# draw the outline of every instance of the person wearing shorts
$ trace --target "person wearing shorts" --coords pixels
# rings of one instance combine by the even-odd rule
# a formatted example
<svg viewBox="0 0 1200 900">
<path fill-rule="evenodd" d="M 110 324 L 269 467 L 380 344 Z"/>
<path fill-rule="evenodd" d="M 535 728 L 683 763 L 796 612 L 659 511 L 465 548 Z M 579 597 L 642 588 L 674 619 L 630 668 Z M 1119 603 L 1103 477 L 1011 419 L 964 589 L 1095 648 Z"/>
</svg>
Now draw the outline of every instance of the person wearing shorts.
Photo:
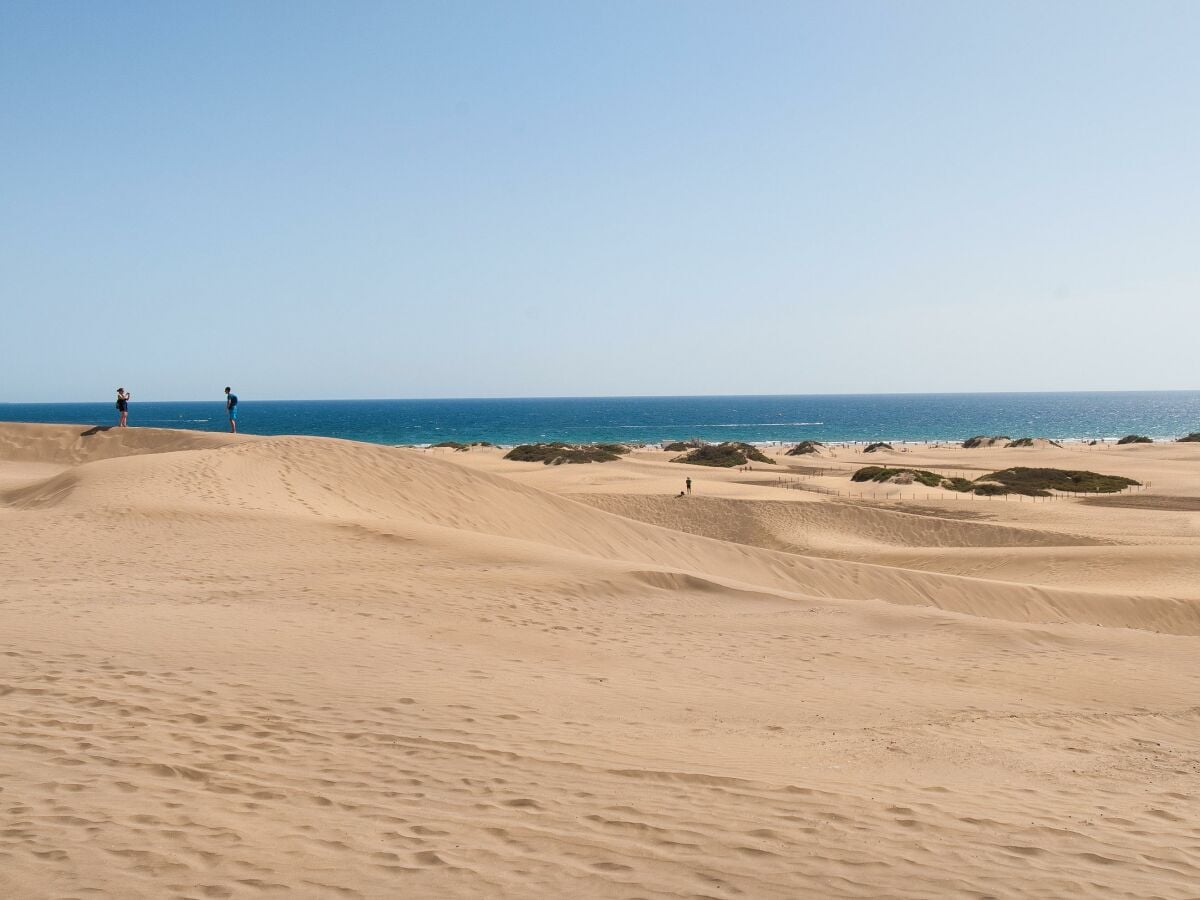
<svg viewBox="0 0 1200 900">
<path fill-rule="evenodd" d="M 119 418 L 118 427 L 127 427 L 128 404 L 131 394 L 122 387 L 118 387 L 116 397 L 116 408 L 119 413 Z"/>
<path fill-rule="evenodd" d="M 232 393 L 230 387 L 226 386 L 224 390 L 226 395 L 226 406 L 230 424 L 230 430 L 233 434 L 237 432 L 237 408 L 238 400 L 237 395 Z"/>
</svg>

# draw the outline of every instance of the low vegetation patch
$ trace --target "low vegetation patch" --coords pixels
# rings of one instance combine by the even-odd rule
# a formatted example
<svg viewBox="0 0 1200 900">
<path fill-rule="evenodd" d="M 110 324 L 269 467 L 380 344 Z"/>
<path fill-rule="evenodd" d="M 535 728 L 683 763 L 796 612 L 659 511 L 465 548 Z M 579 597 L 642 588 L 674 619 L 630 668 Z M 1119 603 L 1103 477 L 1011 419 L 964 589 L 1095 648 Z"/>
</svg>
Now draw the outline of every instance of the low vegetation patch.
<svg viewBox="0 0 1200 900">
<path fill-rule="evenodd" d="M 433 448 L 451 448 L 459 452 L 464 452 L 470 450 L 470 445 L 464 443 L 452 441 L 445 441 L 432 445 Z"/>
<path fill-rule="evenodd" d="M 992 436 L 979 435 L 966 439 L 962 444 L 963 449 L 971 449 L 994 446 L 1002 442 L 1012 441 L 1009 436 L 1001 435 Z"/>
<path fill-rule="evenodd" d="M 1002 484 L 985 482 L 973 485 L 972 493 L 982 496 L 1001 496 L 1009 493 L 1008 488 Z"/>
<path fill-rule="evenodd" d="M 550 442 L 544 443 L 519 445 L 508 452 L 503 458 L 517 461 L 542 462 L 547 465 L 576 464 L 613 461 L 628 453 L 630 448 L 617 444 L 571 445 L 562 442 Z"/>
<path fill-rule="evenodd" d="M 775 461 L 750 444 L 739 442 L 727 442 L 719 444 L 712 444 L 700 446 L 681 456 L 674 458 L 672 462 L 715 467 L 732 467 L 746 465 L 750 460 L 774 465 Z"/>
<path fill-rule="evenodd" d="M 794 446 L 785 452 L 785 456 L 796 456 L 812 454 L 816 454 L 823 445 L 821 442 L 810 440 L 804 440 Z"/>
<path fill-rule="evenodd" d="M 1200 432 L 1193 432 L 1184 437 L 1178 438 L 1176 442 L 1200 442 Z"/>
<path fill-rule="evenodd" d="M 864 453 L 872 453 L 881 450 L 894 450 L 893 446 L 889 443 L 885 442 L 876 442 L 870 444 L 864 448 Z"/>
<path fill-rule="evenodd" d="M 1032 496 L 1049 496 L 1049 491 L 1054 490 L 1069 492 L 1114 493 L 1141 483 L 1121 476 L 1105 475 L 1087 471 L 1040 468 L 1015 467 L 976 478 L 976 494 L 984 483 L 998 484 L 1009 492 Z"/>
<path fill-rule="evenodd" d="M 1043 438 L 1022 437 L 1009 442 L 1005 448 L 1033 448 L 1040 444 L 1058 447 L 1062 446 L 1059 442 Z"/>
<path fill-rule="evenodd" d="M 960 492 L 973 492 L 976 486 L 974 482 L 962 477 L 954 477 L 943 480 L 941 486 L 945 489 Z"/>
<path fill-rule="evenodd" d="M 917 482 L 928 487 L 940 487 L 945 478 L 936 473 L 925 470 L 906 468 L 892 468 L 876 466 L 870 466 L 859 469 L 850 477 L 853 482 L 885 482 L 908 483 Z"/>
<path fill-rule="evenodd" d="M 1122 445 L 1138 443 L 1153 443 L 1153 440 L 1149 436 L 1131 434 L 1120 438 L 1117 442 L 1118 445 Z"/>
<path fill-rule="evenodd" d="M 938 487 L 952 491 L 988 496 L 993 496 L 1014 493 L 1030 496 L 1048 496 L 1051 490 L 1071 492 L 1114 493 L 1140 483 L 1129 478 L 1099 474 L 1094 472 L 1016 467 L 984 475 L 974 481 L 961 477 L 947 477 L 926 470 L 869 466 L 859 469 L 850 477 L 853 482 L 866 482 L 906 484 L 918 483 L 927 487 Z"/>
<path fill-rule="evenodd" d="M 675 452 L 684 452 L 701 446 L 698 442 L 690 441 L 686 442 L 680 441 L 669 443 L 662 448 L 666 451 Z"/>
</svg>

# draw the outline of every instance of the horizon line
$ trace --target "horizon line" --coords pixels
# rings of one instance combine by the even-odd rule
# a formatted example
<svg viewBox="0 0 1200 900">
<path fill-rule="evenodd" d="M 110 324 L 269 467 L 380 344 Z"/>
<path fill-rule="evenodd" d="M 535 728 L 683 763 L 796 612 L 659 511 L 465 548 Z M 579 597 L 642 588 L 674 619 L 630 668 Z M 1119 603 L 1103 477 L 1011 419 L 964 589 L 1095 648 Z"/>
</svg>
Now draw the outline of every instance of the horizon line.
<svg viewBox="0 0 1200 900">
<path fill-rule="evenodd" d="M 249 399 L 256 403 L 428 402 L 528 401 L 533 400 L 623 400 L 740 399 L 818 397 L 937 396 L 1104 394 L 1177 393 L 1200 393 L 1200 388 L 1144 388 L 1138 389 L 1008 390 L 966 391 L 909 391 L 793 393 L 748 394 L 744 393 L 714 394 L 618 394 L 572 395 L 480 396 L 402 397 L 360 397 L 292 398 L 270 397 Z M 109 402 L 101 399 L 81 400 L 38 400 L 30 401 L 0 400 L 0 406 L 66 405 Z M 224 403 L 223 396 L 191 399 L 174 398 L 137 400 L 132 402 L 155 403 Z"/>
</svg>

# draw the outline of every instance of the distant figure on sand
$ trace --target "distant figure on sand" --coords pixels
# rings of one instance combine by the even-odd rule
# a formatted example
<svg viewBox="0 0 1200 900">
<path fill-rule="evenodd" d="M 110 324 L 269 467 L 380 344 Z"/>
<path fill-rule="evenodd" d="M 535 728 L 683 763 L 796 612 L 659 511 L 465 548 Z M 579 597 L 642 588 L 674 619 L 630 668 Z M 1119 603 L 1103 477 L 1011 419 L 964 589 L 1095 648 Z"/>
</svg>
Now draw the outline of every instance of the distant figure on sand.
<svg viewBox="0 0 1200 900">
<path fill-rule="evenodd" d="M 237 395 L 232 393 L 230 387 L 226 386 L 224 390 L 226 395 L 226 406 L 229 418 L 230 426 L 230 430 L 233 434 L 237 432 L 237 409 L 238 399 Z"/>
<path fill-rule="evenodd" d="M 122 387 L 118 387 L 116 395 L 116 408 L 119 412 L 119 420 L 118 427 L 127 427 L 128 404 L 131 394 Z"/>
<path fill-rule="evenodd" d="M 692 490 L 692 481 L 690 477 L 688 477 L 685 482 L 686 487 L 686 491 L 689 495 Z"/>
</svg>

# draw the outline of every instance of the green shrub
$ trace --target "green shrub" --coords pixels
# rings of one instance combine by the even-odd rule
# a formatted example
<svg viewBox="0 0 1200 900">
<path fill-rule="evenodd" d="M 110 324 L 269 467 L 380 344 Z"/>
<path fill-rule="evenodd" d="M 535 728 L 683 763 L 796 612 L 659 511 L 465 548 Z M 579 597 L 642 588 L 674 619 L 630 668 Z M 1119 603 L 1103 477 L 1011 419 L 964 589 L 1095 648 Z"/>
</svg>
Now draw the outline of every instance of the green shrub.
<svg viewBox="0 0 1200 900">
<path fill-rule="evenodd" d="M 902 469 L 894 469 L 877 466 L 870 466 L 861 468 L 854 473 L 851 477 L 852 482 L 865 482 L 870 481 L 885 482 L 895 475 L 900 473 Z"/>
<path fill-rule="evenodd" d="M 852 482 L 865 482 L 869 481 L 881 483 L 887 482 L 904 473 L 910 473 L 915 481 L 927 487 L 940 487 L 943 481 L 943 476 L 926 470 L 903 468 L 891 468 L 875 466 L 862 467 L 851 476 Z"/>
<path fill-rule="evenodd" d="M 1009 492 L 1008 488 L 1001 484 L 984 482 L 975 484 L 973 488 L 973 493 L 982 496 L 994 496 L 1005 495 Z"/>
<path fill-rule="evenodd" d="M 870 444 L 864 449 L 863 453 L 872 453 L 881 450 L 894 450 L 893 446 L 889 443 L 885 442 L 876 442 Z"/>
<path fill-rule="evenodd" d="M 577 464 L 614 461 L 629 452 L 628 448 L 617 444 L 579 445 L 569 445 L 562 442 L 550 442 L 546 443 L 519 445 L 508 452 L 503 458 L 517 461 L 542 462 L 547 465 L 570 464 Z"/>
<path fill-rule="evenodd" d="M 1117 445 L 1122 445 L 1138 443 L 1154 443 L 1150 437 L 1141 435 L 1130 434 L 1123 437 L 1117 441 Z"/>
<path fill-rule="evenodd" d="M 823 446 L 821 442 L 809 440 L 805 440 L 797 444 L 785 452 L 785 456 L 798 456 L 802 455 L 815 454 L 819 452 L 819 448 Z"/>
<path fill-rule="evenodd" d="M 991 442 L 1010 441 L 1011 437 L 1000 435 L 992 436 L 978 435 L 965 440 L 962 444 L 963 449 L 972 449 L 984 446 Z"/>
<path fill-rule="evenodd" d="M 1104 475 L 1088 471 L 1014 467 L 977 478 L 977 494 L 979 482 L 998 482 L 1012 492 L 1032 496 L 1048 496 L 1050 490 L 1077 492 L 1112 493 L 1140 483 L 1134 480 L 1120 476 Z"/>
<path fill-rule="evenodd" d="M 1193 432 L 1176 440 L 1178 442 L 1200 442 L 1200 432 Z"/>
<path fill-rule="evenodd" d="M 1030 448 L 1035 447 L 1037 439 L 1030 437 L 1023 437 L 1012 441 L 1006 445 L 1006 448 L 1019 448 L 1023 447 Z M 1059 442 L 1048 439 L 1041 439 L 1052 446 L 1059 447 L 1063 446 Z"/>
<path fill-rule="evenodd" d="M 470 450 L 469 445 L 463 443 L 452 441 L 444 441 L 437 444 L 432 445 L 433 448 L 450 448 L 460 452 Z"/>
<path fill-rule="evenodd" d="M 953 477 L 942 481 L 941 486 L 945 489 L 960 492 L 970 492 L 974 490 L 975 484 L 968 479 L 960 477 Z"/>
<path fill-rule="evenodd" d="M 948 478 L 926 470 L 869 466 L 861 468 L 850 477 L 853 482 L 889 482 L 906 473 L 912 476 L 913 481 L 928 487 L 938 487 L 948 490 L 985 496 L 993 496 L 1014 493 L 1031 496 L 1049 496 L 1049 490 L 1077 492 L 1112 493 L 1140 483 L 1121 476 L 1111 476 L 1085 471 L 1016 467 L 985 475 L 974 481 L 961 477 Z"/>
<path fill-rule="evenodd" d="M 677 441 L 665 445 L 663 448 L 665 451 L 676 452 L 684 452 L 700 446 L 697 442 L 690 442 Z"/>
<path fill-rule="evenodd" d="M 725 442 L 727 443 L 703 445 L 692 450 L 684 455 L 671 460 L 672 462 L 715 467 L 732 467 L 744 465 L 751 460 L 774 465 L 775 461 L 765 455 L 754 446 L 743 442 Z"/>
</svg>

